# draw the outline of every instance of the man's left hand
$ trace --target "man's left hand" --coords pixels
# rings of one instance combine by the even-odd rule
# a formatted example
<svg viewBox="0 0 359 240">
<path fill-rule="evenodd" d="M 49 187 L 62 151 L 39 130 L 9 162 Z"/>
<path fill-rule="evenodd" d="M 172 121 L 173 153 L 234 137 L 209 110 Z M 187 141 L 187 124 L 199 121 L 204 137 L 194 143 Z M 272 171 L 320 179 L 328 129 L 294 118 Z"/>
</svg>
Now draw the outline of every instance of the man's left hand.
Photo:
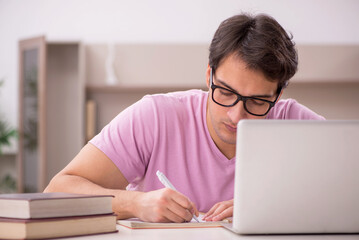
<svg viewBox="0 0 359 240">
<path fill-rule="evenodd" d="M 226 218 L 234 216 L 233 215 L 233 199 L 231 200 L 225 201 L 217 203 L 203 216 L 203 220 L 208 221 L 220 221 Z"/>
</svg>

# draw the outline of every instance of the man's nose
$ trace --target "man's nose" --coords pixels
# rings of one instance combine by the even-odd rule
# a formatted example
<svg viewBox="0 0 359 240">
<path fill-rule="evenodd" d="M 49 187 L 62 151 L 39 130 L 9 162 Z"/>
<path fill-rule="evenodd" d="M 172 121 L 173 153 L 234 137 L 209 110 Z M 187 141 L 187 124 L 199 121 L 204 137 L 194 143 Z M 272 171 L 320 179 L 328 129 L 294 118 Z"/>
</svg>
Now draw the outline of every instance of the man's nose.
<svg viewBox="0 0 359 240">
<path fill-rule="evenodd" d="M 228 109 L 227 114 L 230 119 L 233 122 L 231 123 L 237 124 L 239 120 L 243 119 L 248 118 L 248 114 L 245 109 L 243 101 L 239 101 L 236 105 L 233 106 Z"/>
</svg>

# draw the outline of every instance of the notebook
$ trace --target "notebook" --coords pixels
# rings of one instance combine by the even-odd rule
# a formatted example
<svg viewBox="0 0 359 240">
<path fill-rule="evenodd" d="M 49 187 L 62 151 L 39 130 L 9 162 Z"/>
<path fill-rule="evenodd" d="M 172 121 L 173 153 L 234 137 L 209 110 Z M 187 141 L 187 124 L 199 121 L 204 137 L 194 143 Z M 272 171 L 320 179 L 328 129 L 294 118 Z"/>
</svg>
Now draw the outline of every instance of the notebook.
<svg viewBox="0 0 359 240">
<path fill-rule="evenodd" d="M 140 220 L 136 218 L 123 220 L 118 220 L 117 223 L 128 228 L 135 229 L 155 229 L 172 228 L 170 229 L 177 228 L 205 228 L 222 227 L 223 222 L 224 223 L 229 223 L 231 219 L 225 219 L 222 221 L 211 221 L 205 222 L 207 221 L 202 220 L 204 214 L 200 214 L 198 218 L 200 222 L 196 222 L 193 218 L 190 222 L 180 223 L 159 223 L 145 222 Z"/>
<path fill-rule="evenodd" d="M 359 121 L 340 121 L 330 120 L 326 121 L 296 120 L 242 120 L 238 123 L 237 134 L 236 161 L 233 224 L 224 224 L 225 227 L 239 234 L 333 233 L 359 233 Z"/>
</svg>

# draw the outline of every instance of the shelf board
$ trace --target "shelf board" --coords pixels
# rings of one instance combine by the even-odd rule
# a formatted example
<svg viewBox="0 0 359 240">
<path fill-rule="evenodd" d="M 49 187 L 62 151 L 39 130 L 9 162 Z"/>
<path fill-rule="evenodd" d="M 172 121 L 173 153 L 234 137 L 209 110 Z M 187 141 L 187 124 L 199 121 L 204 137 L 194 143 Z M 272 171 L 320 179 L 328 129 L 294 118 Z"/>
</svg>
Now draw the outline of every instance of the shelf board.
<svg viewBox="0 0 359 240">
<path fill-rule="evenodd" d="M 155 93 L 166 92 L 183 91 L 193 89 L 201 89 L 207 92 L 208 88 L 205 85 L 201 86 L 134 86 L 112 85 L 86 85 L 86 93 L 147 93 L 151 94 Z M 290 85 L 300 85 L 304 84 L 305 85 L 310 84 L 317 85 L 317 84 L 321 85 L 325 84 L 326 85 L 355 85 L 359 84 L 359 81 L 327 81 L 323 80 L 321 81 L 311 80 L 313 81 L 290 80 Z"/>
<path fill-rule="evenodd" d="M 333 79 L 326 78 L 328 79 L 322 78 L 299 78 L 296 76 L 294 76 L 290 81 L 290 83 L 297 84 L 305 83 L 306 84 L 310 83 L 317 84 L 343 84 L 341 83 L 348 84 L 353 84 L 359 83 L 359 76 L 356 78 L 347 78 L 341 79 L 339 78 L 335 79 L 331 78 Z"/>
<path fill-rule="evenodd" d="M 198 89 L 207 90 L 207 86 L 132 86 L 110 85 L 87 85 L 86 88 L 86 92 L 91 93 L 144 93 L 142 92 L 149 93 L 170 92 L 179 91 L 183 91 L 193 89 Z"/>
</svg>

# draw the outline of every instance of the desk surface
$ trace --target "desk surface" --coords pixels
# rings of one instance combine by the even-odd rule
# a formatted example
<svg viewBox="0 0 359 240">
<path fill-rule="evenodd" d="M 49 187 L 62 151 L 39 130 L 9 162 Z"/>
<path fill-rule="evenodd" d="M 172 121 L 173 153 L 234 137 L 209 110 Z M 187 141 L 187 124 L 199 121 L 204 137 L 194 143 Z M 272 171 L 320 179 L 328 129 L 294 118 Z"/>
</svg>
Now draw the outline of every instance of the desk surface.
<svg viewBox="0 0 359 240">
<path fill-rule="evenodd" d="M 93 240 L 97 239 L 104 240 L 110 239 L 129 240 L 148 239 L 155 240 L 165 240 L 172 239 L 170 240 L 185 239 L 197 239 L 216 240 L 239 239 L 262 240 L 272 240 L 276 239 L 283 240 L 299 240 L 303 239 L 326 240 L 350 240 L 359 239 L 359 235 L 339 235 L 335 234 L 331 235 L 267 235 L 249 236 L 239 235 L 235 234 L 224 228 L 203 228 L 181 229 L 130 229 L 117 225 L 118 233 L 103 234 L 99 235 L 86 236 L 74 238 L 61 238 L 64 239 Z"/>
</svg>

